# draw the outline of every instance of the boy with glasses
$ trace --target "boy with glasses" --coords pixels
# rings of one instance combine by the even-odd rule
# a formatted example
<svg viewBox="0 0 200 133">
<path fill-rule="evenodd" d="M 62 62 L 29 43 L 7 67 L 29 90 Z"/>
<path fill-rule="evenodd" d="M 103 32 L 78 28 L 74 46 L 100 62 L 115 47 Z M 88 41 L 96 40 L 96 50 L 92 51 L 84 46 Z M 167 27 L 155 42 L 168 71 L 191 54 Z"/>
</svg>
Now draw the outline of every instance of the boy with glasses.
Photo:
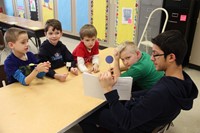
<svg viewBox="0 0 200 133">
<path fill-rule="evenodd" d="M 185 110 L 189 110 L 192 108 L 194 99 L 197 98 L 198 90 L 196 86 L 190 77 L 183 71 L 182 64 L 187 50 L 187 46 L 186 42 L 184 38 L 180 32 L 176 30 L 171 30 L 160 34 L 156 37 L 152 39 L 153 47 L 152 46 L 153 53 L 151 59 L 155 66 L 157 71 L 165 71 L 165 75 L 144 95 L 139 96 L 135 97 L 130 100 L 124 105 L 119 101 L 119 96 L 117 90 L 111 89 L 116 82 L 116 77 L 113 77 L 109 71 L 100 74 L 99 79 L 101 85 L 105 93 L 109 108 L 104 107 L 99 110 L 84 120 L 80 124 L 84 133 L 99 132 L 99 128 L 95 125 L 97 125 L 106 129 L 113 133 L 148 133 L 152 132 L 155 128 L 166 124 L 171 122 L 178 116 L 182 109 Z"/>
</svg>

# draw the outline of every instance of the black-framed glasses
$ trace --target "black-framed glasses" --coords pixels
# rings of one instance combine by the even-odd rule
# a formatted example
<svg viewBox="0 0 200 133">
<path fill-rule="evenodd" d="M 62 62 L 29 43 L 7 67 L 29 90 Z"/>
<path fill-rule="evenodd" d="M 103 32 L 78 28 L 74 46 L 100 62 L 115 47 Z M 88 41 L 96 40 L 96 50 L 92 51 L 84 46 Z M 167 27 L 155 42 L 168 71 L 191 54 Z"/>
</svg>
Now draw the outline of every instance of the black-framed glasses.
<svg viewBox="0 0 200 133">
<path fill-rule="evenodd" d="M 165 55 L 166 54 L 152 54 L 152 55 L 154 58 Z"/>
</svg>

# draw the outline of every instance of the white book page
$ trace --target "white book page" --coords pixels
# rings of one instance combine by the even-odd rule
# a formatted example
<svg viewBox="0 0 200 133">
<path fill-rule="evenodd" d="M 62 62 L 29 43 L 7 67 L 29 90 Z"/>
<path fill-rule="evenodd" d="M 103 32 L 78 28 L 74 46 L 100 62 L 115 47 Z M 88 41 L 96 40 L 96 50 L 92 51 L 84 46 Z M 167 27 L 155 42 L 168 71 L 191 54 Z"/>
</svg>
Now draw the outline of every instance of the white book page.
<svg viewBox="0 0 200 133">
<path fill-rule="evenodd" d="M 106 100 L 105 99 L 105 98 L 103 90 L 100 85 L 98 77 L 94 75 L 87 73 L 83 73 L 83 81 L 84 89 L 84 93 L 86 96 L 90 96 L 102 99 Z M 133 81 L 132 77 L 119 77 L 117 80 L 116 84 L 114 85 L 113 90 L 115 89 L 117 90 L 120 97 L 120 100 L 130 100 L 131 95 L 132 81 Z"/>
</svg>

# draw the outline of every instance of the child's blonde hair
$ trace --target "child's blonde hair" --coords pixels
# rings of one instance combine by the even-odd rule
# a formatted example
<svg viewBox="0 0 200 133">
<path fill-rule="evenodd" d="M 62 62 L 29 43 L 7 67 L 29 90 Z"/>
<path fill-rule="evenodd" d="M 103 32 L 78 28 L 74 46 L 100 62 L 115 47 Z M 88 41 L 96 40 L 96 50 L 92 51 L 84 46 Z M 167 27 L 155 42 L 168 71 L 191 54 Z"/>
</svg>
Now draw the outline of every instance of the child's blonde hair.
<svg viewBox="0 0 200 133">
<path fill-rule="evenodd" d="M 4 41 L 7 46 L 7 43 L 11 42 L 15 43 L 17 40 L 19 36 L 19 35 L 23 34 L 27 34 L 27 31 L 24 30 L 19 28 L 12 27 L 10 28 L 5 32 L 4 37 Z"/>
<path fill-rule="evenodd" d="M 117 47 L 118 52 L 120 53 L 125 50 L 129 50 L 131 53 L 135 54 L 137 50 L 138 51 L 139 51 L 138 47 L 135 45 L 136 44 L 130 41 L 126 41 L 122 43 Z"/>
<path fill-rule="evenodd" d="M 88 37 L 95 37 L 93 36 L 97 37 L 97 31 L 95 27 L 91 24 L 85 24 L 80 30 L 79 35 L 80 33 L 80 38 L 82 39 L 87 36 Z"/>
</svg>

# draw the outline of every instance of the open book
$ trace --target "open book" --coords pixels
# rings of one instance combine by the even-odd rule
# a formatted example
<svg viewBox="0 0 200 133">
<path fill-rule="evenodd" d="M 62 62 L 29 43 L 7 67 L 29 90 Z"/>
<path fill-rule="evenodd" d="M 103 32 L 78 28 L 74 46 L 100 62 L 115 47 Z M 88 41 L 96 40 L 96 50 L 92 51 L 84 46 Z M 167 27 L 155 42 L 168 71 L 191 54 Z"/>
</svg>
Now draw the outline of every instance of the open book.
<svg viewBox="0 0 200 133">
<path fill-rule="evenodd" d="M 84 89 L 84 93 L 86 96 L 90 96 L 102 99 L 106 99 L 105 98 L 103 91 L 99 82 L 99 80 L 97 76 L 87 73 L 83 73 L 83 81 Z M 130 100 L 131 95 L 132 83 L 133 80 L 132 77 L 119 77 L 116 83 L 113 88 L 117 90 L 120 97 L 120 100 Z"/>
</svg>

